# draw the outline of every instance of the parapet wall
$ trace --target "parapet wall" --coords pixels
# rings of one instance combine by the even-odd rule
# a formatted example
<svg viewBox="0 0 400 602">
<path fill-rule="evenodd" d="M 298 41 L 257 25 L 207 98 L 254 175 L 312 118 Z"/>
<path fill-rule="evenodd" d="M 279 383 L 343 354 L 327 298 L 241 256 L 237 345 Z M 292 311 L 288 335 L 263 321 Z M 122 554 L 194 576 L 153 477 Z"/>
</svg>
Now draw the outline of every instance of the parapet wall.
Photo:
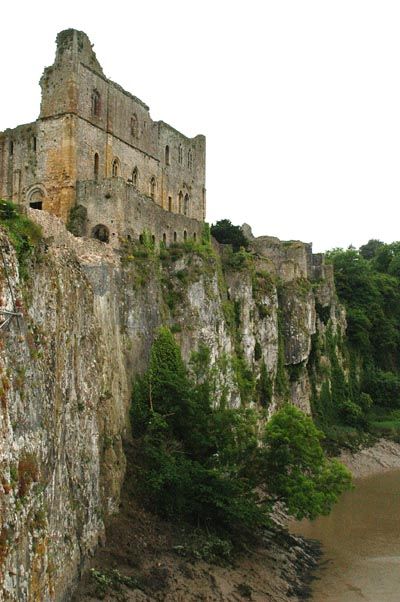
<svg viewBox="0 0 400 602">
<path fill-rule="evenodd" d="M 138 241 L 145 231 L 152 236 L 155 244 L 163 243 L 167 245 L 186 240 L 200 240 L 203 232 L 203 223 L 183 215 L 172 213 L 162 208 L 150 198 L 139 193 L 132 184 L 127 184 L 123 178 L 108 178 L 100 181 L 82 181 L 77 183 L 77 204 L 86 208 L 87 212 L 87 218 L 83 234 L 89 236 L 93 236 L 98 226 L 105 226 L 109 233 L 109 242 L 115 247 L 119 246 L 121 238 L 130 238 Z"/>
</svg>

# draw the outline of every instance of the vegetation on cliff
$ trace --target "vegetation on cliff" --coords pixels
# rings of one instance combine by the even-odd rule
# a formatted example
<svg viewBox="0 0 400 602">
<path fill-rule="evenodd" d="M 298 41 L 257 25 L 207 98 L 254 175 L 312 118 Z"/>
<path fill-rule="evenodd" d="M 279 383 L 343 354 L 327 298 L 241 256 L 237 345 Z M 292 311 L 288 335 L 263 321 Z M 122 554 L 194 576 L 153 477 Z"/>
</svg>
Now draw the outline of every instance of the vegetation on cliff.
<svg viewBox="0 0 400 602">
<path fill-rule="evenodd" d="M 353 422 L 362 428 L 399 436 L 400 432 L 399 412 L 400 408 L 400 242 L 385 244 L 376 240 L 371 240 L 358 250 L 351 248 L 346 250 L 336 249 L 328 253 L 328 259 L 333 263 L 336 289 L 340 300 L 346 307 L 347 329 L 347 342 L 343 347 L 347 361 L 347 375 L 337 366 L 336 382 L 339 389 L 335 394 L 332 390 L 333 401 L 337 407 L 345 401 L 356 404 L 359 408 L 357 416 L 353 411 Z"/>
<path fill-rule="evenodd" d="M 16 251 L 20 267 L 20 274 L 23 278 L 26 274 L 27 264 L 28 259 L 32 254 L 33 250 L 42 239 L 42 235 L 40 227 L 27 218 L 27 216 L 20 212 L 14 203 L 0 200 L 0 225 L 5 228 Z"/>
<path fill-rule="evenodd" d="M 168 518 L 181 519 L 230 534 L 242 532 L 267 525 L 273 503 L 279 500 L 286 504 L 291 514 L 298 518 L 327 514 L 341 492 L 350 486 L 350 475 L 341 465 L 326 459 L 320 445 L 322 435 L 316 428 L 311 419 L 292 406 L 286 405 L 272 417 L 266 426 L 262 410 L 245 408 L 233 409 L 222 407 L 214 408 L 207 376 L 202 368 L 203 378 L 191 379 L 182 360 L 179 349 L 169 329 L 161 328 L 153 344 L 148 372 L 135 382 L 131 415 L 133 432 L 137 442 L 138 476 L 141 495 L 151 509 Z"/>
</svg>

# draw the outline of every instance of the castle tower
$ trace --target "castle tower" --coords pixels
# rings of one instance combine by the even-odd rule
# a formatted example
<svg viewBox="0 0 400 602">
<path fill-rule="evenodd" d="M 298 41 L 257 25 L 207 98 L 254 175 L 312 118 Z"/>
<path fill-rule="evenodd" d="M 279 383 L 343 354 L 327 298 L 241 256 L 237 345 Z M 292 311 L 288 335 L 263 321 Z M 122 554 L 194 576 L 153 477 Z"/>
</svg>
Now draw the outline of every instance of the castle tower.
<svg viewBox="0 0 400 602">
<path fill-rule="evenodd" d="M 44 209 L 67 221 L 71 208 L 76 204 L 77 184 L 85 182 L 121 178 L 125 183 L 169 212 L 177 213 L 203 222 L 205 215 L 205 136 L 188 138 L 164 122 L 155 122 L 151 119 L 148 106 L 138 98 L 106 78 L 86 34 L 71 28 L 58 34 L 54 65 L 46 68 L 40 81 L 42 92 L 40 116 L 36 122 L 0 134 L 0 194 L 15 201 Z"/>
</svg>

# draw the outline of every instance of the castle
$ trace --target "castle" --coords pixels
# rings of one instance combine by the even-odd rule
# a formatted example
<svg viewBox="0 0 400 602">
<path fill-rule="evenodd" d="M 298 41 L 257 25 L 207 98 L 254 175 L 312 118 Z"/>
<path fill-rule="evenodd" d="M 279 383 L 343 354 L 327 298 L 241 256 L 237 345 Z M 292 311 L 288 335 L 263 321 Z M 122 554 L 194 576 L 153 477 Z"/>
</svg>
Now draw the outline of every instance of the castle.
<svg viewBox="0 0 400 602">
<path fill-rule="evenodd" d="M 17 204 L 48 211 L 67 223 L 74 208 L 79 208 L 81 217 L 79 234 L 92 236 L 116 246 L 121 237 L 139 239 L 146 230 L 155 242 L 168 244 L 198 237 L 201 233 L 206 209 L 205 186 L 205 136 L 188 138 L 163 121 L 153 122 L 146 104 L 106 77 L 85 32 L 69 29 L 58 34 L 56 57 L 53 65 L 45 69 L 40 81 L 42 93 L 40 115 L 37 121 L 0 132 L 0 198 L 11 200 Z"/>
</svg>

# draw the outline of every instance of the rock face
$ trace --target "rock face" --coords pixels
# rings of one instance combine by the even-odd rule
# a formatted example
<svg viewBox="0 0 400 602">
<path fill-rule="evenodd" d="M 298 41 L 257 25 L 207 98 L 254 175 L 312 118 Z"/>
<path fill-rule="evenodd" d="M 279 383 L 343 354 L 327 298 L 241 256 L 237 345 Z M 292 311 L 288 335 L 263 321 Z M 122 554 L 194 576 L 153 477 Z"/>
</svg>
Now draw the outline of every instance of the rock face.
<svg viewBox="0 0 400 602">
<path fill-rule="evenodd" d="M 317 340 L 322 343 L 327 331 L 343 334 L 345 327 L 344 313 L 336 301 L 332 274 L 320 256 L 313 256 L 309 244 L 285 243 L 265 238 L 252 240 L 253 255 L 232 253 L 229 248 L 219 248 L 217 253 L 194 246 L 182 245 L 159 253 L 150 248 L 119 253 L 99 241 L 74 238 L 57 219 L 40 211 L 30 211 L 30 217 L 42 226 L 45 241 L 36 253 L 27 278 L 20 280 L 17 257 L 4 231 L 1 235 L 4 261 L 0 261 L 1 309 L 18 309 L 22 315 L 0 331 L 1 436 L 0 461 L 0 599 L 13 601 L 68 600 L 85 563 L 104 534 L 104 520 L 117 510 L 125 466 L 122 442 L 129 434 L 129 408 L 132 377 L 146 368 L 151 344 L 158 326 L 167 324 L 174 331 L 188 365 L 195 350 L 208 349 L 216 404 L 223 402 L 235 407 L 242 403 L 268 405 L 271 411 L 288 398 L 308 412 L 313 388 L 318 391 L 322 378 L 314 370 L 312 386 L 308 364 Z M 259 385 L 266 374 L 269 387 Z M 319 365 L 330 361 L 321 354 Z"/>
</svg>

